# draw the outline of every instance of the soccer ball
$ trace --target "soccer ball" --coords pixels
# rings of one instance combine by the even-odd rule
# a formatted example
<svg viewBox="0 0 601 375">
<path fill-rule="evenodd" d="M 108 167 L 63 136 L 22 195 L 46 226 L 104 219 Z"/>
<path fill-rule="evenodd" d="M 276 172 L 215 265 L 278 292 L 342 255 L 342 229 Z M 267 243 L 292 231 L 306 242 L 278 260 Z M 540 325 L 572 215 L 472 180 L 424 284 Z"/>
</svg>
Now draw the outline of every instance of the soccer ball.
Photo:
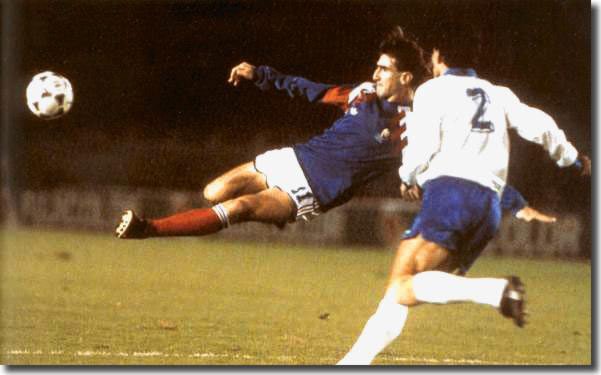
<svg viewBox="0 0 601 375">
<path fill-rule="evenodd" d="M 40 118 L 49 120 L 57 118 L 67 113 L 70 109 L 72 105 L 74 96 L 72 87 L 68 79 L 56 73 L 50 71 L 46 71 L 38 74 L 33 77 L 26 90 L 27 105 L 33 114 Z"/>
</svg>

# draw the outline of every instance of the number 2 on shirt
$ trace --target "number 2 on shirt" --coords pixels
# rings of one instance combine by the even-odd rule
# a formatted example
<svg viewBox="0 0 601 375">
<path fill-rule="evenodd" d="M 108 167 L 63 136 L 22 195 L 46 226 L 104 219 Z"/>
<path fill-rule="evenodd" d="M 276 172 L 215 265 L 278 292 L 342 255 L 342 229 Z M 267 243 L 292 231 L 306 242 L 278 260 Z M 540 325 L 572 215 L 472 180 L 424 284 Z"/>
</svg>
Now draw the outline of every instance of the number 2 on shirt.
<svg viewBox="0 0 601 375">
<path fill-rule="evenodd" d="M 489 98 L 485 91 L 481 88 L 471 88 L 466 91 L 467 94 L 473 101 L 478 103 L 478 107 L 476 112 L 471 122 L 472 124 L 472 132 L 494 132 L 494 125 L 492 122 L 483 120 L 487 107 L 490 102 Z"/>
</svg>

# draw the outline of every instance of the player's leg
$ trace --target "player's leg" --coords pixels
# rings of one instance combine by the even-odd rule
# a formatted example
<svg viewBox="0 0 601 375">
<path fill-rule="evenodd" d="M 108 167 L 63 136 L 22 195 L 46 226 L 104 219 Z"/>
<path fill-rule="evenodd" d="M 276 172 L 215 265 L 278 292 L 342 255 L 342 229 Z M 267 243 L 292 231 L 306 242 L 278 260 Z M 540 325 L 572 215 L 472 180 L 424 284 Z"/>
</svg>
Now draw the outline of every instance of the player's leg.
<svg viewBox="0 0 601 375">
<path fill-rule="evenodd" d="M 385 295 L 401 304 L 409 306 L 425 303 L 445 304 L 449 303 L 470 302 L 489 305 L 496 308 L 500 308 L 504 293 L 509 283 L 507 278 L 472 278 L 456 275 L 452 273 L 459 265 L 457 259 L 446 249 L 438 244 L 427 240 L 420 236 L 402 241 L 392 266 Z"/>
<path fill-rule="evenodd" d="M 251 221 L 282 225 L 290 219 L 295 211 L 294 203 L 286 193 L 277 188 L 273 188 L 254 194 L 244 195 L 216 205 L 211 209 L 205 209 L 193 210 L 161 219 L 149 221 L 154 236 L 196 236 L 214 233 L 231 225 L 242 222 Z"/>
<path fill-rule="evenodd" d="M 448 270 L 454 266 L 448 251 L 437 244 L 427 241 L 420 235 L 414 238 L 402 240 L 396 253 L 391 268 L 385 294 L 374 314 L 369 318 L 361 333 L 349 352 L 339 361 L 337 365 L 367 365 L 371 363 L 377 354 L 398 337 L 402 331 L 409 312 L 409 306 L 418 304 L 411 290 L 411 278 L 418 272 L 438 268 Z"/>
<path fill-rule="evenodd" d="M 266 179 L 265 175 L 257 171 L 253 162 L 247 162 L 230 170 L 207 184 L 203 191 L 203 197 L 213 205 L 244 195 L 254 194 L 267 189 Z"/>
<path fill-rule="evenodd" d="M 140 238 L 178 236 L 200 236 L 212 234 L 226 228 L 232 224 L 248 221 L 255 221 L 274 224 L 280 226 L 284 225 L 292 216 L 295 211 L 295 206 L 288 194 L 277 188 L 273 188 L 254 194 L 244 195 L 216 205 L 211 208 L 195 209 L 179 213 L 162 218 L 144 220 L 136 217 L 131 210 L 127 210 L 122 221 L 130 224 L 125 229 L 129 229 L 122 238 Z"/>
<path fill-rule="evenodd" d="M 228 222 L 222 207 L 218 203 L 243 195 L 253 194 L 267 189 L 266 177 L 255 169 L 254 162 L 247 162 L 228 171 L 208 184 L 204 189 L 203 194 L 206 200 L 214 204 L 212 208 L 200 208 L 178 213 L 158 220 L 147 220 L 137 217 L 133 210 L 125 210 L 115 230 L 117 237 L 124 239 L 135 239 L 159 236 L 194 235 L 205 235 L 214 233 L 228 226 Z"/>
<path fill-rule="evenodd" d="M 409 306 L 419 304 L 412 294 L 412 279 L 415 274 L 426 271 L 436 269 L 444 270 L 450 272 L 456 267 L 456 263 L 450 255 L 449 251 L 438 244 L 427 240 L 420 234 L 415 237 L 402 240 L 397 250 L 389 272 L 385 295 L 398 303 Z"/>
<path fill-rule="evenodd" d="M 468 278 L 449 273 L 457 268 L 457 260 L 447 249 L 418 235 L 414 238 L 402 240 L 393 262 L 385 294 L 376 311 L 368 320 L 356 342 L 351 349 L 337 364 L 342 365 L 366 365 L 371 363 L 376 356 L 380 352 L 400 335 L 406 321 L 410 307 L 422 303 L 442 303 L 472 302 L 485 304 L 498 308 L 504 303 L 509 306 L 512 297 L 521 299 L 521 297 L 510 293 L 516 293 L 514 279 L 488 278 Z"/>
<path fill-rule="evenodd" d="M 288 194 L 278 188 L 271 188 L 255 194 L 245 195 L 222 203 L 224 210 L 227 214 L 229 224 L 251 221 L 260 222 L 282 226 L 291 219 L 296 211 L 296 205 Z"/>
<path fill-rule="evenodd" d="M 508 283 L 507 279 L 499 278 L 470 278 L 451 274 L 460 264 L 450 251 L 438 244 L 427 240 L 420 235 L 414 238 L 403 240 L 398 250 L 390 272 L 386 293 L 390 298 L 403 305 L 412 306 L 421 303 L 432 303 L 441 304 L 463 302 L 470 302 L 486 304 L 499 309 L 504 289 Z"/>
<path fill-rule="evenodd" d="M 288 147 L 269 151 L 256 157 L 254 165 L 255 170 L 265 178 L 257 180 L 268 188 L 253 194 L 245 195 L 224 202 L 218 205 L 221 209 L 221 213 L 228 224 L 250 221 L 269 223 L 282 227 L 288 222 L 294 221 L 299 217 L 310 219 L 320 214 L 319 203 L 316 199 L 292 148 Z M 257 188 L 263 186 L 256 184 Z"/>
<path fill-rule="evenodd" d="M 209 208 L 196 209 L 154 220 L 145 220 L 138 218 L 130 209 L 124 213 L 116 231 L 118 238 L 143 238 L 165 236 L 197 236 L 211 234 L 226 228 L 231 224 L 247 221 L 256 221 L 283 226 L 288 220 L 293 221 L 295 212 L 302 216 L 317 215 L 319 205 L 315 199 L 292 149 L 287 148 L 278 150 L 273 150 L 257 156 L 253 167 L 252 163 L 248 163 L 232 170 L 208 186 L 215 186 L 212 197 L 220 199 L 229 195 L 236 195 L 248 190 L 252 193 L 233 198 Z"/>
</svg>

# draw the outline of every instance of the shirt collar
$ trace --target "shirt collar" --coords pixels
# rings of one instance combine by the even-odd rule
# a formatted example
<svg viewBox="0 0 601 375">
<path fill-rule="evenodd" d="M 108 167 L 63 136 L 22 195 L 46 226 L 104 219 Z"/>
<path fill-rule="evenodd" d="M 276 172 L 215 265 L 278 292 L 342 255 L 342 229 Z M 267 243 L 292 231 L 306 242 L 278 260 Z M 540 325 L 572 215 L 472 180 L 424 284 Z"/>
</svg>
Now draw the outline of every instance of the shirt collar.
<svg viewBox="0 0 601 375">
<path fill-rule="evenodd" d="M 469 77 L 477 77 L 476 71 L 474 69 L 470 68 L 465 69 L 463 68 L 449 68 L 442 74 L 445 75 L 468 76 Z"/>
</svg>

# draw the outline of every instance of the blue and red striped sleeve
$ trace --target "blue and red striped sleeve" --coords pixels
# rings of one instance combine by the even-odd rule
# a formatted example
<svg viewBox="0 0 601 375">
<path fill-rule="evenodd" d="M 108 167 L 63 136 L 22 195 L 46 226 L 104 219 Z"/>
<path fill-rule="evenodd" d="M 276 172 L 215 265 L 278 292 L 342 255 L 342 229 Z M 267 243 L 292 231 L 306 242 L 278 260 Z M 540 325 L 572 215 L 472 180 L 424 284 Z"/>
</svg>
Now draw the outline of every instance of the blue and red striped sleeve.
<svg viewBox="0 0 601 375">
<path fill-rule="evenodd" d="M 353 87 L 349 85 L 338 86 L 330 84 L 317 83 L 309 80 L 302 77 L 286 75 L 281 73 L 275 69 L 268 66 L 258 66 L 255 72 L 255 83 L 261 90 L 266 91 L 274 89 L 280 91 L 286 91 L 290 97 L 296 98 L 301 97 L 306 99 L 310 102 L 314 102 L 335 105 L 345 110 L 348 108 L 348 96 Z"/>
</svg>

